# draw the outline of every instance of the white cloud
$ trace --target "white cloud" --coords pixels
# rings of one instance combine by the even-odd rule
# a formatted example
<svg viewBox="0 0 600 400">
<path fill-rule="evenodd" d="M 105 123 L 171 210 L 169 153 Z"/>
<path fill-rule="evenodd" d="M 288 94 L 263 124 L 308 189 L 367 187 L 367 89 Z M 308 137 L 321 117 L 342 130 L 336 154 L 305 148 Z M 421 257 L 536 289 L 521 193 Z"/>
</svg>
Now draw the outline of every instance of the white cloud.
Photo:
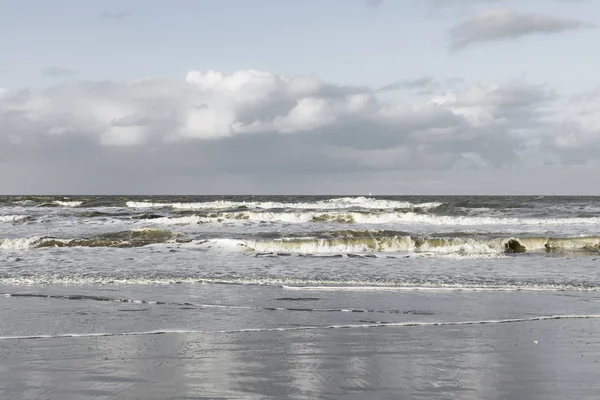
<svg viewBox="0 0 600 400">
<path fill-rule="evenodd" d="M 452 50 L 459 50 L 478 42 L 486 42 L 517 38 L 533 34 L 549 34 L 584 28 L 594 28 L 594 24 L 576 19 L 561 17 L 555 17 L 543 14 L 529 13 L 524 13 L 506 9 L 489 9 L 476 13 L 450 30 L 450 46 Z"/>
<path fill-rule="evenodd" d="M 416 97 L 410 101 L 384 101 L 375 89 L 328 84 L 313 77 L 290 77 L 250 70 L 228 74 L 191 71 L 185 80 L 143 79 L 127 83 L 105 82 L 72 82 L 37 91 L 0 90 L 0 160 L 15 170 L 24 171 L 39 165 L 73 177 L 88 170 L 99 176 L 114 176 L 116 168 L 136 180 L 152 182 L 202 174 L 219 175 L 281 176 L 287 174 L 361 173 L 370 171 L 465 170 L 529 166 L 583 164 L 597 162 L 600 157 L 600 106 L 584 103 L 592 112 L 581 114 L 580 103 L 571 101 L 565 106 L 550 88 L 518 80 L 501 83 L 464 85 L 456 90 L 437 91 L 427 99 Z"/>
</svg>

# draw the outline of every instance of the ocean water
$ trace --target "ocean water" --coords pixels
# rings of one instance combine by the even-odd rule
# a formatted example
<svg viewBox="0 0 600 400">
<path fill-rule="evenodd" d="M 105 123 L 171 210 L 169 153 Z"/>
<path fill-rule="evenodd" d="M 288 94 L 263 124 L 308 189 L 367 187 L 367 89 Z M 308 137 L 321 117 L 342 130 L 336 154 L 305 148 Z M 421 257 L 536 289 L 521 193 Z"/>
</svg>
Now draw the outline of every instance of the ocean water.
<svg viewBox="0 0 600 400">
<path fill-rule="evenodd" d="M 564 398 L 565 393 L 591 399 L 598 388 L 590 371 L 598 367 L 600 344 L 597 338 L 600 298 L 600 197 L 461 197 L 149 196 L 145 197 L 107 196 L 68 197 L 0 196 L 0 350 L 4 355 L 0 368 L 0 394 L 26 398 L 126 398 L 323 398 L 395 398 L 401 392 L 409 398 Z M 163 364 L 180 360 L 167 371 L 182 381 L 174 387 L 140 367 L 126 372 L 112 364 L 112 382 L 100 378 L 108 368 L 88 360 L 143 359 L 156 367 L 151 338 L 179 337 L 177 344 L 161 342 Z M 545 342 L 555 344 L 542 350 L 564 360 L 546 359 L 524 369 L 521 376 L 504 376 L 519 366 L 524 353 L 533 358 Z M 65 375 L 60 355 L 80 347 L 77 368 Z M 88 382 L 63 393 L 56 382 L 70 384 L 83 371 L 79 381 Z M 467 378 L 451 372 L 467 365 L 480 372 Z M 530 386 L 539 380 L 553 382 L 554 393 Z M 566 363 L 572 368 L 583 368 L 577 378 L 560 372 Z M 265 371 L 265 357 L 286 362 Z M 467 345 L 480 357 L 461 360 Z M 398 356 L 405 365 L 420 364 L 421 369 L 398 367 Z M 208 366 L 200 376 L 189 372 L 201 365 Z M 194 358 L 218 347 L 219 351 L 204 359 Z M 227 380 L 228 371 L 237 371 L 236 381 Z M 222 340 L 233 335 L 238 339 L 224 346 Z M 280 350 L 267 354 L 259 353 L 268 347 Z M 29 350 L 46 356 L 31 359 Z M 332 367 L 348 371 L 333 376 Z M 502 386 L 507 382 L 520 381 L 520 386 Z M 196 350 L 182 357 L 181 348 Z M 149 385 L 158 389 L 155 395 L 146 391 Z M 489 381 L 496 374 L 503 377 L 496 383 Z M 449 382 L 439 377 L 446 368 Z M 581 352 L 581 359 L 565 361 Z M 305 365 L 307 351 L 313 364 Z M 514 354 L 502 362 L 501 354 Z"/>
</svg>

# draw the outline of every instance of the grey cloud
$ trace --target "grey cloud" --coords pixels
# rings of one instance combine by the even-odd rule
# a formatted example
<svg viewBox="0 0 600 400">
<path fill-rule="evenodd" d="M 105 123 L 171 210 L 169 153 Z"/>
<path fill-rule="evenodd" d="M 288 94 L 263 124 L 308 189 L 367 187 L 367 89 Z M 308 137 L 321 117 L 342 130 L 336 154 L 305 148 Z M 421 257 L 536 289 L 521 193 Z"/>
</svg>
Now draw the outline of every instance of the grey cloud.
<svg viewBox="0 0 600 400">
<path fill-rule="evenodd" d="M 526 13 L 503 9 L 493 9 L 476 13 L 450 30 L 450 49 L 456 51 L 478 42 L 487 42 L 518 38 L 533 34 L 551 34 L 578 29 L 595 27 L 593 23 L 570 18 L 554 17 L 542 14 Z"/>
<path fill-rule="evenodd" d="M 187 81 L 149 79 L 126 83 L 110 82 L 69 82 L 41 91 L 11 91 L 0 96 L 0 185 L 12 191 L 29 192 L 40 191 L 112 193 L 191 192 L 273 191 L 277 187 L 293 187 L 292 182 L 301 182 L 317 191 L 322 182 L 346 182 L 386 174 L 518 166 L 524 162 L 521 151 L 541 154 L 547 159 L 567 163 L 579 155 L 586 163 L 597 159 L 600 152 L 583 152 L 576 150 L 595 139 L 594 133 L 581 126 L 570 148 L 561 152 L 568 144 L 557 139 L 565 133 L 547 121 L 546 111 L 553 107 L 555 96 L 548 87 L 517 81 L 493 85 L 467 85 L 458 90 L 438 93 L 427 102 L 417 98 L 406 102 L 389 104 L 378 101 L 376 91 L 367 88 L 338 86 L 300 77 L 285 77 L 254 71 L 241 71 L 230 76 L 213 73 L 192 73 Z M 300 185 L 295 192 L 307 192 Z M 44 170 L 43 176 L 30 172 Z"/>
<path fill-rule="evenodd" d="M 600 99 L 600 87 L 599 87 L 594 88 L 594 89 L 573 95 L 569 98 L 570 103 L 585 103 L 593 101 L 598 100 Z"/>
<path fill-rule="evenodd" d="M 479 4 L 498 4 L 507 3 L 511 0 L 424 0 L 432 6 L 436 8 L 453 7 L 466 7 L 473 6 Z M 587 0 L 552 0 L 556 2 L 572 3 L 583 2 Z M 524 2 L 528 0 L 522 0 L 519 2 Z"/>
<path fill-rule="evenodd" d="M 435 79 L 431 76 L 423 76 L 423 77 L 412 79 L 408 79 L 386 85 L 378 89 L 381 91 L 389 91 L 405 89 L 420 89 L 431 86 Z"/>
<path fill-rule="evenodd" d="M 45 77 L 51 78 L 58 77 L 66 77 L 73 76 L 77 75 L 77 72 L 73 70 L 65 68 L 54 66 L 50 66 L 42 70 L 41 74 Z"/>
<path fill-rule="evenodd" d="M 450 78 L 446 78 L 444 82 L 446 85 L 453 86 L 460 84 L 462 84 L 466 81 L 462 78 L 456 77 L 452 77 Z"/>
<path fill-rule="evenodd" d="M 426 0 L 430 5 L 439 8 L 445 7 L 464 6 L 468 6 L 473 5 L 479 3 L 500 3 L 508 0 Z"/>
<path fill-rule="evenodd" d="M 432 76 L 425 76 L 417 78 L 406 79 L 391 83 L 383 86 L 378 89 L 379 92 L 402 90 L 413 90 L 415 94 L 426 96 L 432 95 L 437 91 L 444 89 L 454 88 L 459 85 L 464 83 L 464 79 L 455 77 L 437 80 Z"/>
<path fill-rule="evenodd" d="M 128 10 L 124 11 L 120 11 L 116 12 L 106 11 L 101 14 L 101 19 L 115 20 L 119 21 L 124 19 L 132 15 L 134 11 Z"/>
<path fill-rule="evenodd" d="M 366 5 L 369 7 L 373 8 L 377 8 L 382 5 L 384 0 L 365 0 Z"/>
<path fill-rule="evenodd" d="M 146 117 L 142 117 L 135 114 L 126 115 L 118 118 L 113 118 L 110 122 L 110 126 L 121 127 L 142 126 L 146 126 L 150 124 L 151 120 Z"/>
</svg>

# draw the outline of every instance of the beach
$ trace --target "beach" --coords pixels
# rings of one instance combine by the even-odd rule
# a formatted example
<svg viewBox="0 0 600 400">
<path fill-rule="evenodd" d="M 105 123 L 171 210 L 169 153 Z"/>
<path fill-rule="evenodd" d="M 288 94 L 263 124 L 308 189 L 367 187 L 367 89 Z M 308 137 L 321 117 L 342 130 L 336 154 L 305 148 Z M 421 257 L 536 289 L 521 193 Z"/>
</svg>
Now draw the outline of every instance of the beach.
<svg viewBox="0 0 600 400">
<path fill-rule="evenodd" d="M 463 399 L 594 399 L 598 393 L 597 373 L 600 361 L 599 315 L 573 319 L 567 316 L 594 311 L 600 299 L 597 294 L 571 299 L 563 293 L 451 293 L 443 294 L 411 292 L 393 293 L 365 292 L 353 295 L 357 306 L 380 304 L 411 304 L 414 313 L 331 312 L 308 311 L 308 305 L 319 301 L 297 300 L 295 308 L 307 311 L 263 311 L 254 313 L 215 314 L 205 309 L 157 311 L 147 322 L 146 332 L 139 331 L 140 324 L 133 318 L 119 326 L 107 321 L 102 329 L 106 336 L 91 336 L 83 331 L 97 332 L 82 320 L 74 337 L 59 337 L 0 340 L 0 394 L 2 398 L 205 399 L 289 398 L 294 399 L 423 399 L 440 398 Z M 79 303 L 93 300 L 53 300 L 68 303 L 61 316 L 56 314 L 57 306 L 39 304 L 48 299 L 31 298 L 32 304 L 19 298 L 8 304 L 15 314 L 6 314 L 7 303 L 3 301 L 2 322 L 38 310 L 37 318 L 73 319 Z M 143 312 L 144 304 L 125 305 L 101 301 L 95 317 L 102 320 L 125 310 Z M 310 294 L 332 303 L 348 301 L 348 296 L 316 291 Z M 174 330 L 168 316 L 173 313 L 187 321 Z M 546 320 L 534 320 L 553 311 L 564 313 L 561 318 Z M 485 321 L 480 318 L 493 316 L 499 321 Z M 272 290 L 272 295 L 287 294 L 282 290 Z M 455 314 L 441 314 L 454 307 Z"/>
</svg>

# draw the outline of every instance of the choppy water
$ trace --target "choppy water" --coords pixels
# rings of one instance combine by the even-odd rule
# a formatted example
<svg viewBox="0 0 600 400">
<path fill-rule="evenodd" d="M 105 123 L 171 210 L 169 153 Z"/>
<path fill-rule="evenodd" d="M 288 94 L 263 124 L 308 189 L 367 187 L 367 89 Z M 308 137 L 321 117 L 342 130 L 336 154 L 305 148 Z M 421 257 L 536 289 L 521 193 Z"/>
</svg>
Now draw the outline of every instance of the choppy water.
<svg viewBox="0 0 600 400">
<path fill-rule="evenodd" d="M 214 197 L 52 197 L 21 196 L 0 198 L 0 283 L 10 284 L 169 283 L 178 282 L 197 283 L 216 282 L 305 286 L 372 286 L 392 288 L 411 288 L 525 290 L 596 290 L 600 285 L 597 267 L 600 262 L 600 197 L 590 197 Z"/>
</svg>

